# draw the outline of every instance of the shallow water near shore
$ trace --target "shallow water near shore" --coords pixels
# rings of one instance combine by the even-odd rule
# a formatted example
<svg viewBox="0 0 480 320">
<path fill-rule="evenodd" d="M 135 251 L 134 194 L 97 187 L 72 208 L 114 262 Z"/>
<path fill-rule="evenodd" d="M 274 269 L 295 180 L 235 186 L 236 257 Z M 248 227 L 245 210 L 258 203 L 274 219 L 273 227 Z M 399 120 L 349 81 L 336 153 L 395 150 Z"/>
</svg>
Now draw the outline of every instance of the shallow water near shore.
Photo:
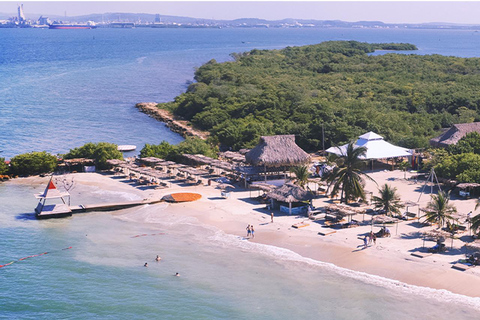
<svg viewBox="0 0 480 320">
<path fill-rule="evenodd" d="M 199 224 L 195 219 L 171 213 L 167 204 L 146 206 L 109 213 L 76 214 L 71 218 L 44 221 L 30 220 L 23 212 L 31 212 L 35 204 L 32 194 L 44 187 L 9 182 L 0 184 L 0 202 L 1 264 L 24 257 L 44 252 L 48 254 L 19 261 L 0 269 L 0 281 L 2 288 L 0 295 L 1 318 L 44 319 L 60 318 L 79 319 L 87 317 L 107 319 L 153 318 L 191 319 L 281 319 L 290 318 L 313 319 L 412 319 L 420 315 L 425 319 L 477 319 L 479 300 L 430 289 L 407 286 L 384 279 L 342 269 L 323 263 L 303 258 L 288 250 L 252 243 L 239 237 L 225 234 L 217 229 Z M 97 201 L 102 197 L 118 200 L 132 198 L 131 194 L 103 190 L 101 194 L 88 192 L 92 188 L 78 185 L 75 191 L 85 203 Z M 157 253 L 164 259 L 160 262 L 153 261 Z M 142 267 L 146 261 L 149 268 Z M 178 271 L 181 277 L 173 276 Z"/>
</svg>

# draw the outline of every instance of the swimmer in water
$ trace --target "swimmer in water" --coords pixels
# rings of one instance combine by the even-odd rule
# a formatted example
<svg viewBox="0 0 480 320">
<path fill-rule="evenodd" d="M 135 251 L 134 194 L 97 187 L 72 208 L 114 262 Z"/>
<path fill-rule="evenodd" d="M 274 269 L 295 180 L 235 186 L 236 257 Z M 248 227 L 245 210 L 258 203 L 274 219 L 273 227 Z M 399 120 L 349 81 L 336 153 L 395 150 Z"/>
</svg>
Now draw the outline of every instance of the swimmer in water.
<svg viewBox="0 0 480 320">
<path fill-rule="evenodd" d="M 158 254 L 155 259 L 156 262 L 157 260 L 157 262 L 161 260 L 161 258 Z"/>
</svg>

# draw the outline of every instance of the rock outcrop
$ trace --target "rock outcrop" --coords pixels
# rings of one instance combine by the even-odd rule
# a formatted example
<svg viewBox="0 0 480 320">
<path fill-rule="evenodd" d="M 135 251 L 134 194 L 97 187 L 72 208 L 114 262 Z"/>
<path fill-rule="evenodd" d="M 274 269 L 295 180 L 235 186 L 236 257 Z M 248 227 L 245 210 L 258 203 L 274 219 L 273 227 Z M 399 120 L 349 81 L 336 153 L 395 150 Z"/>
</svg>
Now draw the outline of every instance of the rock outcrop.
<svg viewBox="0 0 480 320">
<path fill-rule="evenodd" d="M 179 118 L 173 115 L 168 111 L 157 107 L 157 103 L 151 102 L 143 103 L 138 103 L 134 106 L 142 112 L 148 115 L 153 118 L 165 123 L 168 128 L 172 131 L 178 133 L 186 138 L 188 136 L 197 137 L 204 140 L 208 137 L 209 133 L 195 129 L 192 127 L 191 123 L 185 120 Z"/>
</svg>

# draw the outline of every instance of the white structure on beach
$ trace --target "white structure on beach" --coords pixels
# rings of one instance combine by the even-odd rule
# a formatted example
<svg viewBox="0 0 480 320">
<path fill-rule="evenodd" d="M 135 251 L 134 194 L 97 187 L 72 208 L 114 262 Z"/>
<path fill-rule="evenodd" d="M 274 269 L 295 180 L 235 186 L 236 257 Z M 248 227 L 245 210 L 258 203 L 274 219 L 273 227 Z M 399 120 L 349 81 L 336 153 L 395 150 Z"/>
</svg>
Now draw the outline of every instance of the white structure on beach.
<svg viewBox="0 0 480 320">
<path fill-rule="evenodd" d="M 396 146 L 385 141 L 383 137 L 373 132 L 369 132 L 360 136 L 355 143 L 355 148 L 360 147 L 366 147 L 367 149 L 366 154 L 360 157 L 360 158 L 369 160 L 402 157 L 407 157 L 412 156 L 412 150 Z M 339 156 L 345 155 L 348 144 L 338 147 L 332 147 L 326 150 L 326 152 L 338 155 Z"/>
</svg>

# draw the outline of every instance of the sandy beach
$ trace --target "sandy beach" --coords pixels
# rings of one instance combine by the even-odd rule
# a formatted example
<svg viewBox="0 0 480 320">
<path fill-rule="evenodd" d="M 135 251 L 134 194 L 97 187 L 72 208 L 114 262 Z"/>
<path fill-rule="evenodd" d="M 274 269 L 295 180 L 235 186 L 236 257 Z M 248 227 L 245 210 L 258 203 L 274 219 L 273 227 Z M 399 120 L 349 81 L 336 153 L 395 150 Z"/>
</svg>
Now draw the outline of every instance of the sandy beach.
<svg viewBox="0 0 480 320">
<path fill-rule="evenodd" d="M 436 227 L 422 227 L 415 220 L 402 222 L 389 226 L 392 236 L 388 238 L 378 238 L 376 244 L 365 249 L 361 238 L 371 230 L 371 216 L 359 214 L 353 218 L 365 223 L 358 227 L 337 230 L 333 233 L 324 236 L 317 234 L 335 230 L 323 227 L 324 218 L 312 221 L 305 216 L 287 215 L 276 210 L 273 224 L 265 205 L 257 202 L 252 198 L 259 195 L 259 191 L 246 191 L 237 186 L 227 199 L 221 197 L 221 190 L 216 188 L 216 182 L 210 186 L 202 185 L 185 187 L 172 182 L 171 187 L 158 190 L 136 187 L 115 176 L 91 173 L 74 174 L 75 183 L 104 190 L 130 193 L 136 199 L 156 198 L 175 192 L 194 192 L 203 195 L 200 200 L 188 203 L 169 204 L 166 212 L 170 215 L 181 217 L 193 217 L 203 224 L 215 227 L 223 232 L 240 237 L 246 237 L 246 226 L 251 223 L 255 228 L 255 237 L 245 240 L 285 248 L 295 252 L 304 257 L 333 264 L 340 267 L 398 281 L 405 284 L 447 290 L 451 292 L 472 297 L 480 297 L 480 271 L 478 267 L 463 271 L 450 268 L 457 260 L 465 258 L 464 240 L 470 241 L 469 231 L 458 235 L 459 239 L 446 239 L 447 253 L 433 254 L 422 258 L 411 256 L 412 252 L 423 251 L 422 247 L 432 247 L 436 242 L 423 240 L 422 233 Z M 378 184 L 368 181 L 365 189 L 377 195 L 378 186 L 387 183 L 397 188 L 402 200 L 417 201 L 424 182 L 415 182 L 404 179 L 404 173 L 400 171 L 380 171 L 369 174 Z M 463 200 L 451 200 L 463 216 L 475 208 L 475 199 Z M 47 178 L 32 177 L 23 179 L 15 179 L 10 183 L 46 184 Z M 314 207 L 329 205 L 327 196 L 314 199 Z M 424 207 L 430 199 L 429 193 L 420 195 L 420 206 Z M 304 221 L 310 225 L 296 230 L 292 225 Z M 412 212 L 418 212 L 418 207 L 408 209 Z M 373 226 L 373 232 L 379 231 L 380 227 Z M 94 214 L 116 214 L 99 212 Z M 81 193 L 72 196 L 81 197 Z"/>
</svg>

